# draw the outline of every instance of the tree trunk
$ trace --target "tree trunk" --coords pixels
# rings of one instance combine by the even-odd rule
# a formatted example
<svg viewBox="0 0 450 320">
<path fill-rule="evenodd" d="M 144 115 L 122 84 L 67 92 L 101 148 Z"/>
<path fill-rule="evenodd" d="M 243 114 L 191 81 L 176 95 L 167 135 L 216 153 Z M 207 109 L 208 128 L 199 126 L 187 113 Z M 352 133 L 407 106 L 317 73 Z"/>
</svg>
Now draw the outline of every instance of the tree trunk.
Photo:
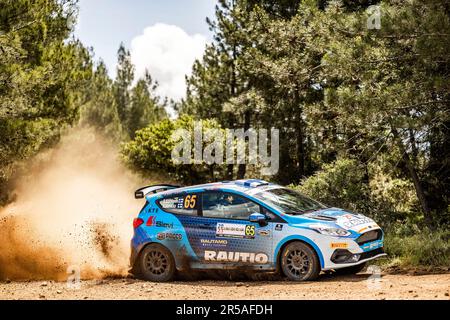
<svg viewBox="0 0 450 320">
<path fill-rule="evenodd" d="M 303 112 L 303 108 L 301 104 L 300 91 L 301 90 L 299 86 L 297 86 L 294 92 L 292 104 L 293 110 L 293 114 L 295 114 L 295 122 L 293 126 L 295 129 L 295 135 L 296 155 L 297 161 L 296 165 L 297 169 L 296 176 L 296 180 L 300 180 L 305 174 L 305 145 L 304 147 L 305 140 L 305 136 L 304 125 L 302 117 Z"/>
<path fill-rule="evenodd" d="M 232 164 L 228 164 L 226 168 L 226 180 L 233 180 L 233 173 L 234 165 Z"/>
<path fill-rule="evenodd" d="M 408 131 L 409 135 L 409 139 L 411 146 L 413 161 L 415 163 L 417 163 L 418 151 L 416 144 L 415 134 L 413 130 L 414 129 L 409 128 Z"/>
<path fill-rule="evenodd" d="M 305 158 L 304 137 L 304 133 L 303 122 L 301 118 L 301 115 L 299 115 L 299 119 L 296 122 L 296 139 L 297 161 L 297 179 L 301 179 L 304 176 L 305 172 Z"/>
<path fill-rule="evenodd" d="M 248 129 L 249 131 L 251 118 L 250 110 L 246 110 L 244 114 L 244 131 L 245 133 Z M 243 164 L 239 164 L 238 166 L 237 179 L 242 179 L 245 177 L 246 169 L 246 165 L 245 163 Z M 243 142 L 246 143 L 246 141 Z"/>
<path fill-rule="evenodd" d="M 237 94 L 237 85 L 235 65 L 237 57 L 236 46 L 237 45 L 233 44 L 232 49 L 231 73 L 230 78 L 230 98 L 236 96 Z M 234 164 L 227 164 L 226 171 L 226 175 L 225 175 L 227 180 L 233 180 L 233 178 Z M 231 113 L 229 121 L 229 128 L 231 128 L 235 129 L 235 119 L 233 115 Z M 233 5 L 234 7 L 234 3 L 233 1 Z"/>
<path fill-rule="evenodd" d="M 432 227 L 431 211 L 427 202 L 423 188 L 417 173 L 417 171 L 413 164 L 407 151 L 396 128 L 392 127 L 392 132 L 396 143 L 402 155 L 402 159 L 407 167 L 410 177 L 414 185 L 416 193 L 422 208 L 424 212 L 425 221 L 428 226 Z"/>
</svg>

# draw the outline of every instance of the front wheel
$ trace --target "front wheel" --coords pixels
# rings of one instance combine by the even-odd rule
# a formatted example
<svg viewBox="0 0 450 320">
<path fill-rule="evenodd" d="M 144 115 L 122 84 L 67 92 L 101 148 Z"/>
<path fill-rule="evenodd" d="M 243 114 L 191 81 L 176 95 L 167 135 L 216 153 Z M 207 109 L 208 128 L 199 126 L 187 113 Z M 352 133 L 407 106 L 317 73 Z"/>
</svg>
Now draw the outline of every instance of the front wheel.
<svg viewBox="0 0 450 320">
<path fill-rule="evenodd" d="M 304 281 L 313 280 L 317 278 L 321 270 L 319 261 L 317 255 L 311 247 L 301 242 L 292 242 L 285 247 L 282 253 L 281 260 L 281 268 L 284 274 L 289 280 L 298 281 Z"/>
<path fill-rule="evenodd" d="M 139 274 L 146 280 L 158 282 L 163 282 L 172 280 L 176 271 L 174 259 L 170 251 L 165 247 L 159 244 L 154 243 L 145 247 L 139 256 L 138 264 L 139 270 Z"/>
<path fill-rule="evenodd" d="M 336 274 L 341 275 L 351 275 L 356 274 L 360 272 L 365 268 L 366 264 L 367 263 L 361 263 L 361 264 L 353 266 L 337 269 L 335 271 Z"/>
</svg>

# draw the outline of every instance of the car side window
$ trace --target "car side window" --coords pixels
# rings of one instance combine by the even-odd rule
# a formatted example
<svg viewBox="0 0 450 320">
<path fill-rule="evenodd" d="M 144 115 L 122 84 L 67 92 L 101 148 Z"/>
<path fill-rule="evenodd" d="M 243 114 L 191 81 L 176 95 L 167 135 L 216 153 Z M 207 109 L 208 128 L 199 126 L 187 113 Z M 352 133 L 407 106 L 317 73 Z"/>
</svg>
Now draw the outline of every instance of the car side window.
<svg viewBox="0 0 450 320">
<path fill-rule="evenodd" d="M 207 192 L 202 195 L 203 200 L 202 203 L 202 212 L 204 217 L 232 219 L 247 220 L 250 214 L 257 212 L 260 212 L 260 206 L 252 201 L 243 197 L 231 193 L 219 192 Z"/>
<path fill-rule="evenodd" d="M 269 221 L 270 222 L 276 222 L 285 223 L 286 221 L 266 208 L 262 206 L 261 205 L 262 210 L 261 213 L 265 215 Z"/>
<path fill-rule="evenodd" d="M 198 194 L 184 194 L 182 195 L 178 195 L 165 198 L 158 201 L 159 206 L 166 212 L 177 214 L 186 215 L 191 215 L 196 216 L 198 213 Z"/>
</svg>

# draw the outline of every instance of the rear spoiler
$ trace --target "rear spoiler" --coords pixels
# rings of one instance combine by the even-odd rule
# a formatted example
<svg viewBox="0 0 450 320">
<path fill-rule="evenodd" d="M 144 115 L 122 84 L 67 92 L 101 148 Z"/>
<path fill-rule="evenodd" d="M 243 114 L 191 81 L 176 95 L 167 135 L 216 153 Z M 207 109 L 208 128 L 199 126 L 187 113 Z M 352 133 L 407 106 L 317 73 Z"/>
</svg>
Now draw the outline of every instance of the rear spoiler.
<svg viewBox="0 0 450 320">
<path fill-rule="evenodd" d="M 144 198 L 147 194 L 152 193 L 156 193 L 167 190 L 179 188 L 182 186 L 166 184 L 162 184 L 160 185 L 154 185 L 142 187 L 135 191 L 135 199 L 140 199 Z"/>
</svg>

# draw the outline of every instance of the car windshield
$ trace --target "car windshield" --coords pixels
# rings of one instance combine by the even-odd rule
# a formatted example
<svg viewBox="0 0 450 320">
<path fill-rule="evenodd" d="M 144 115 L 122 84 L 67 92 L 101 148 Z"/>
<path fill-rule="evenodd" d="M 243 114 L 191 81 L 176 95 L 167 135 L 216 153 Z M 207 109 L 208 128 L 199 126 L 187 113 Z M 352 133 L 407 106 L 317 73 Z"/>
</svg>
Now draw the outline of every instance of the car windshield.
<svg viewBox="0 0 450 320">
<path fill-rule="evenodd" d="M 289 189 L 283 188 L 276 188 L 262 191 L 254 194 L 255 197 L 271 205 L 276 206 L 283 210 L 286 214 L 297 215 L 304 214 L 304 213 L 318 210 L 326 208 L 326 206 L 299 193 Z"/>
</svg>

